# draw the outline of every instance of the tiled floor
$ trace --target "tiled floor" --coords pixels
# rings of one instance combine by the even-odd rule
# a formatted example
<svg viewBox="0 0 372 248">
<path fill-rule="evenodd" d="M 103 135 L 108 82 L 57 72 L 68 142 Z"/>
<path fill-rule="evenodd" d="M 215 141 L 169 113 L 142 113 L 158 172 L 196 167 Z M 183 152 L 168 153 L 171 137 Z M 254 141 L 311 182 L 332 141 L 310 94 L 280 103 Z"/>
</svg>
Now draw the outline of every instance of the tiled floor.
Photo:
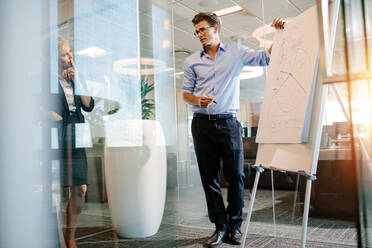
<svg viewBox="0 0 372 248">
<path fill-rule="evenodd" d="M 167 192 L 166 206 L 161 226 L 157 234 L 151 237 L 140 239 L 126 239 L 118 236 L 113 229 L 108 204 L 92 203 L 87 203 L 80 219 L 77 234 L 77 242 L 79 247 L 202 247 L 207 237 L 213 233 L 214 227 L 208 220 L 204 196 L 201 187 L 190 187 L 179 190 L 175 189 Z M 271 190 L 258 190 L 248 236 L 246 247 L 300 247 L 302 213 L 299 206 L 292 220 L 293 191 L 275 191 L 276 226 L 273 222 Z M 307 247 L 357 247 L 356 229 L 352 222 L 339 220 L 319 218 L 310 216 L 308 225 L 307 242 Z M 220 247 L 238 247 L 225 243 Z M 248 199 L 244 213 L 244 219 L 248 208 Z M 246 190 L 246 200 L 250 191 Z"/>
</svg>

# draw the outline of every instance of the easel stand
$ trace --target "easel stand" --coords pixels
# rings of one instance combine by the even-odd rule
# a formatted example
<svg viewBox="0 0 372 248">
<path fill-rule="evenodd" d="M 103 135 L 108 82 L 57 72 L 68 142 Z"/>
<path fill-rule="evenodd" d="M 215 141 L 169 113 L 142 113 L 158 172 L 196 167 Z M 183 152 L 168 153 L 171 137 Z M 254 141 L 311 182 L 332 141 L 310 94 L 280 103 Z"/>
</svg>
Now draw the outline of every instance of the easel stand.
<svg viewBox="0 0 372 248">
<path fill-rule="evenodd" d="M 303 175 L 305 176 L 307 181 L 306 186 L 306 190 L 304 208 L 302 225 L 302 229 L 301 248 L 305 248 L 308 220 L 308 216 L 310 203 L 311 189 L 312 181 L 316 179 L 316 177 L 315 176 L 302 173 L 298 173 L 298 175 Z M 264 168 L 260 165 L 256 167 L 257 172 L 256 173 L 252 194 L 249 204 L 248 215 L 247 217 L 245 229 L 243 241 L 241 245 L 241 247 L 245 247 L 246 237 L 247 239 L 248 230 L 253 210 L 253 207 L 256 194 L 260 175 L 264 170 Z"/>
</svg>

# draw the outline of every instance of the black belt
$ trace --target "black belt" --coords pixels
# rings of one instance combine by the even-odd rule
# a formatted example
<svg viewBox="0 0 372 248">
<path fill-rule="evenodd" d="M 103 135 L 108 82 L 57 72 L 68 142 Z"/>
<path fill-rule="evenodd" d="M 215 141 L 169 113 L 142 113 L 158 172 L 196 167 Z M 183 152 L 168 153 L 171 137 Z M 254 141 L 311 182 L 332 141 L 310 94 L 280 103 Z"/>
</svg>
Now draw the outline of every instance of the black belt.
<svg viewBox="0 0 372 248">
<path fill-rule="evenodd" d="M 205 119 L 211 120 L 226 119 L 232 118 L 236 117 L 236 116 L 235 112 L 234 114 L 207 114 L 195 113 L 194 112 L 193 117 Z"/>
</svg>

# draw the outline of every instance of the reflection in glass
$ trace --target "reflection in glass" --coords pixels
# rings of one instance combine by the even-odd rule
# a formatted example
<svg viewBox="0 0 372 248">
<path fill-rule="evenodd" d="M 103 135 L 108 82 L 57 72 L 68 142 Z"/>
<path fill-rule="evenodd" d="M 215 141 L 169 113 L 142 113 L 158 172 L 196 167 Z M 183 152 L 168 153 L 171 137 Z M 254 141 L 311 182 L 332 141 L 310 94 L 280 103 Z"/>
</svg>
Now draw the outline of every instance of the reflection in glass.
<svg viewBox="0 0 372 248">
<path fill-rule="evenodd" d="M 133 129 L 131 125 L 127 126 L 120 121 L 125 120 L 141 119 L 140 93 L 139 76 L 139 51 L 137 21 L 137 4 L 135 0 L 127 1 L 108 1 L 91 3 L 91 1 L 85 0 L 81 1 L 74 1 L 74 29 L 75 33 L 74 42 L 74 46 L 76 54 L 76 64 L 86 76 L 89 89 L 92 95 L 104 99 L 101 104 L 96 107 L 101 110 L 96 118 L 92 115 L 91 119 L 95 119 L 101 120 L 97 123 L 91 123 L 92 127 L 93 138 L 98 138 L 105 134 L 107 145 L 112 146 L 127 146 L 138 140 L 142 139 L 142 135 L 138 132 L 136 128 Z M 134 139 L 127 136 L 125 130 L 127 130 L 134 135 Z M 108 111 L 116 109 L 115 113 L 107 115 Z M 103 122 L 105 123 L 104 132 L 103 131 Z M 133 144 L 142 145 L 138 142 Z"/>
</svg>

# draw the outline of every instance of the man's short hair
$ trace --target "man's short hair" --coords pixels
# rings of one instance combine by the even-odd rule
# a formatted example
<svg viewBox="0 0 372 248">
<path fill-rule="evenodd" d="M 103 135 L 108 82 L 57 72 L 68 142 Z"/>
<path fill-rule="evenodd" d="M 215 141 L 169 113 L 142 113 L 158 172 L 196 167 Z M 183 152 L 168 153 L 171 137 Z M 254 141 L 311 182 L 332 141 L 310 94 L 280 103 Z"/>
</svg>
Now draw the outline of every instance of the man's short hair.
<svg viewBox="0 0 372 248">
<path fill-rule="evenodd" d="M 221 24 L 220 19 L 216 14 L 209 12 L 201 12 L 194 16 L 192 22 L 194 26 L 199 23 L 205 20 L 206 21 L 210 24 L 209 25 L 213 27 L 218 26 L 218 30 L 220 31 L 220 28 Z"/>
</svg>

